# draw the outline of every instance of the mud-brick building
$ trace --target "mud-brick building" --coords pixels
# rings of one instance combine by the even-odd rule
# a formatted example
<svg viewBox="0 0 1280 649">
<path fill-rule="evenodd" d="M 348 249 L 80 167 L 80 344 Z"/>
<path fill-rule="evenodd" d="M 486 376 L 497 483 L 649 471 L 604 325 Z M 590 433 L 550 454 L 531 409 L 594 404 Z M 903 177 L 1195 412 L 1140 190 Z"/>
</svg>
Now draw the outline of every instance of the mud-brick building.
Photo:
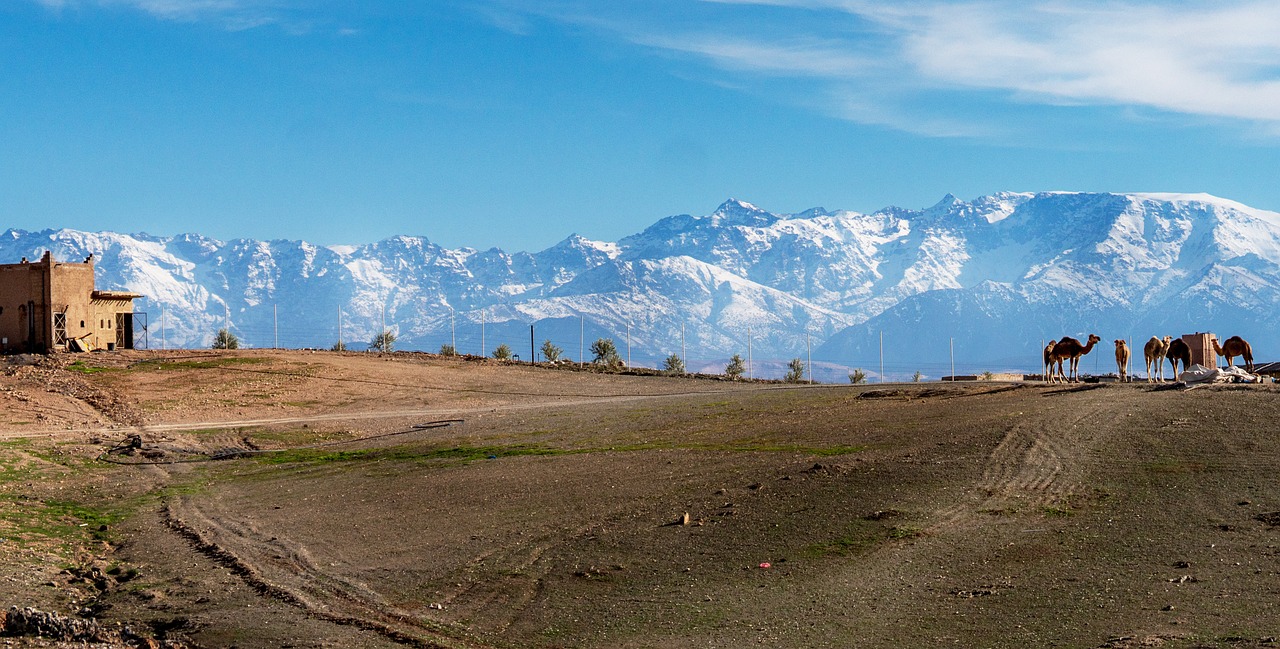
<svg viewBox="0 0 1280 649">
<path fill-rule="evenodd" d="M 128 349 L 134 347 L 134 299 L 142 297 L 139 293 L 96 290 L 92 255 L 81 263 L 57 262 L 47 250 L 38 262 L 30 262 L 24 258 L 20 263 L 0 264 L 0 351 L 6 353 L 27 352 L 74 351 L 104 349 Z"/>
</svg>

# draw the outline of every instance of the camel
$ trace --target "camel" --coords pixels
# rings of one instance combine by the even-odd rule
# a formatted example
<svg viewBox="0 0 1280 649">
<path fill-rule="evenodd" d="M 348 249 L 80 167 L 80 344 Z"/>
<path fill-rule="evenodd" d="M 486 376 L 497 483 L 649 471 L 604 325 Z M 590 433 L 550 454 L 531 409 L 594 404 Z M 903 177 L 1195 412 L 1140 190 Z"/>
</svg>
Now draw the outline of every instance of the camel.
<svg viewBox="0 0 1280 649">
<path fill-rule="evenodd" d="M 1118 376 L 1120 382 L 1127 382 L 1128 376 L 1127 370 L 1130 358 L 1130 350 L 1125 340 L 1121 339 L 1114 340 L 1115 346 L 1115 356 L 1118 368 Z"/>
<path fill-rule="evenodd" d="M 1191 351 L 1189 345 L 1181 338 L 1176 338 L 1171 340 L 1166 351 L 1166 357 L 1173 368 L 1174 380 L 1177 381 L 1179 374 L 1177 369 L 1179 361 L 1181 361 L 1184 372 L 1188 370 L 1191 363 Z"/>
<path fill-rule="evenodd" d="M 1234 357 L 1238 356 L 1242 356 L 1246 365 L 1245 370 L 1252 375 L 1254 367 L 1251 347 L 1248 342 L 1238 336 L 1233 336 L 1227 339 L 1221 347 L 1215 335 L 1211 339 L 1214 351 L 1219 355 L 1226 357 L 1228 366 L 1234 367 L 1233 362 Z"/>
<path fill-rule="evenodd" d="M 1053 373 L 1052 369 L 1053 363 L 1051 359 L 1052 353 L 1056 345 L 1056 340 L 1050 340 L 1043 350 L 1043 367 L 1044 371 L 1043 375 L 1044 381 L 1053 382 Z"/>
<path fill-rule="evenodd" d="M 1164 358 L 1171 340 L 1171 336 L 1166 336 L 1162 339 L 1154 336 L 1144 345 L 1144 353 L 1146 364 L 1147 382 L 1163 382 L 1163 366 Z"/>
<path fill-rule="evenodd" d="M 1101 338 L 1095 334 L 1089 334 L 1087 345 L 1083 345 L 1076 339 L 1069 337 L 1064 337 L 1058 341 L 1050 355 L 1051 360 L 1057 363 L 1058 375 L 1063 381 L 1079 381 L 1078 366 L 1081 357 L 1089 353 L 1096 343 L 1100 342 Z M 1063 374 L 1062 365 L 1063 360 L 1069 361 L 1069 376 Z"/>
</svg>

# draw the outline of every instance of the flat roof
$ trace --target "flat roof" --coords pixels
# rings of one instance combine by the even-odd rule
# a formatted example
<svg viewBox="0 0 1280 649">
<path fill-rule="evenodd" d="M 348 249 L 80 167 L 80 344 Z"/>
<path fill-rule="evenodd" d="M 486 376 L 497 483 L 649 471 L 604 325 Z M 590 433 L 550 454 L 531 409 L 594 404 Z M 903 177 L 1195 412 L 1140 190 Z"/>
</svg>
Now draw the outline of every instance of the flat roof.
<svg viewBox="0 0 1280 649">
<path fill-rule="evenodd" d="M 91 294 L 91 299 L 121 300 L 143 298 L 143 294 L 125 291 L 110 291 L 94 290 Z"/>
</svg>

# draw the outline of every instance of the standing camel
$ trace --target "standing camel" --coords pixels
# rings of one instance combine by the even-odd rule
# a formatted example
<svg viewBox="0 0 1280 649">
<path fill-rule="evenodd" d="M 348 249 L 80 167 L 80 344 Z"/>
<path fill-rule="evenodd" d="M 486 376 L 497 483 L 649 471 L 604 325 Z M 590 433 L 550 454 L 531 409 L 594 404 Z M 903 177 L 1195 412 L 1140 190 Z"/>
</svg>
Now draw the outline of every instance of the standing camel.
<svg viewBox="0 0 1280 649">
<path fill-rule="evenodd" d="M 1163 364 L 1165 355 L 1172 339 L 1170 335 L 1161 339 L 1154 336 L 1144 345 L 1144 354 L 1146 362 L 1147 382 L 1163 382 Z"/>
<path fill-rule="evenodd" d="M 1125 340 L 1121 339 L 1115 341 L 1115 356 L 1118 368 L 1118 376 L 1120 382 L 1128 382 L 1128 368 L 1130 357 L 1130 350 Z"/>
<path fill-rule="evenodd" d="M 1252 374 L 1254 369 L 1252 352 L 1251 347 L 1248 342 L 1238 336 L 1233 336 L 1227 339 L 1224 344 L 1220 346 L 1215 335 L 1211 340 L 1214 350 L 1218 355 L 1225 356 L 1229 367 L 1234 367 L 1233 362 L 1234 357 L 1238 356 L 1242 356 L 1246 365 L 1246 371 Z"/>
<path fill-rule="evenodd" d="M 1056 345 L 1056 341 L 1050 340 L 1043 350 L 1043 377 L 1045 381 L 1053 382 L 1053 359 L 1051 361 L 1052 353 Z"/>
<path fill-rule="evenodd" d="M 1083 345 L 1076 339 L 1069 337 L 1064 337 L 1059 340 L 1050 354 L 1050 358 L 1057 363 L 1058 376 L 1065 381 L 1079 381 L 1078 366 L 1081 357 L 1089 353 L 1096 343 L 1100 342 L 1100 337 L 1095 334 L 1089 334 L 1087 345 Z M 1069 376 L 1063 374 L 1062 363 L 1066 359 L 1069 363 Z"/>
<path fill-rule="evenodd" d="M 1166 351 L 1166 357 L 1173 368 L 1174 380 L 1178 381 L 1178 363 L 1181 362 L 1183 367 L 1184 372 L 1188 370 L 1191 363 L 1191 351 L 1189 345 L 1181 338 L 1176 338 L 1171 340 Z"/>
</svg>

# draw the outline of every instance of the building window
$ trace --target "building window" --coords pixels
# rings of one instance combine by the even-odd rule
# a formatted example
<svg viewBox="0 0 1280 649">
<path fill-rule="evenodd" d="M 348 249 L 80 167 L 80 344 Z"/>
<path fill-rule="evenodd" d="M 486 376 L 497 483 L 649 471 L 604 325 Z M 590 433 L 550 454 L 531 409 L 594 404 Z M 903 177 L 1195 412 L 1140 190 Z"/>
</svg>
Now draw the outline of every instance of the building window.
<svg viewBox="0 0 1280 649">
<path fill-rule="evenodd" d="M 85 321 L 80 321 L 80 326 L 83 330 L 85 327 Z"/>
</svg>

